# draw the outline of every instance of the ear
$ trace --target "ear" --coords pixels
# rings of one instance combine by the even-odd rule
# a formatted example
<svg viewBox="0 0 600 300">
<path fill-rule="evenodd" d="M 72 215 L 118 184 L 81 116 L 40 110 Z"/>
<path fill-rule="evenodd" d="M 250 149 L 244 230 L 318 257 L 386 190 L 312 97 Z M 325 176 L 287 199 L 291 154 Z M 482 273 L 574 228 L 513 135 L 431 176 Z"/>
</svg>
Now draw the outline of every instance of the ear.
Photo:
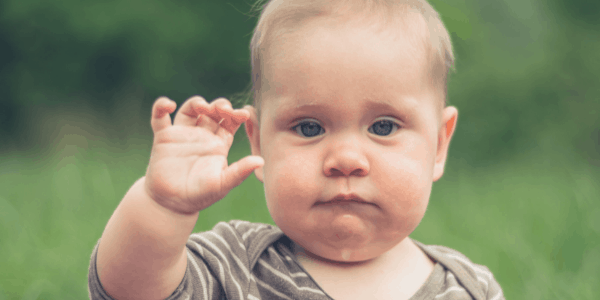
<svg viewBox="0 0 600 300">
<path fill-rule="evenodd" d="M 453 135 L 457 122 L 458 113 L 455 107 L 450 106 L 444 108 L 442 112 L 442 123 L 440 128 L 438 131 L 438 144 L 436 154 L 433 176 L 433 181 L 437 181 L 443 174 L 449 146 L 450 141 Z"/>
<path fill-rule="evenodd" d="M 262 156 L 260 149 L 260 135 L 257 116 L 255 108 L 249 105 L 243 107 L 250 112 L 250 117 L 245 123 L 245 128 L 247 136 L 249 140 L 252 155 Z M 263 167 L 256 168 L 254 171 L 256 178 L 262 182 L 263 182 Z"/>
</svg>

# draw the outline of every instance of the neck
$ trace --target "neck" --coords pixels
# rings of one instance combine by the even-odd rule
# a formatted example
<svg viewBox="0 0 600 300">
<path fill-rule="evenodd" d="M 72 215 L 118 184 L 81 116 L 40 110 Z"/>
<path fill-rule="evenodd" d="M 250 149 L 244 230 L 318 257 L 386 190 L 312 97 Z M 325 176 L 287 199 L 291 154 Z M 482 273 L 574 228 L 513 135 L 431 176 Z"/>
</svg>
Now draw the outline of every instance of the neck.
<svg viewBox="0 0 600 300">
<path fill-rule="evenodd" d="M 414 244 L 410 238 L 406 238 L 387 251 L 376 257 L 368 260 L 352 262 L 336 261 L 327 259 L 313 253 L 305 249 L 298 244 L 294 242 L 292 251 L 299 261 L 303 262 L 307 261 L 321 265 L 342 268 L 346 269 L 346 268 L 375 267 L 380 267 L 392 263 L 395 265 L 409 264 L 411 259 L 413 259 L 417 256 L 426 256 L 420 249 L 419 247 Z"/>
</svg>

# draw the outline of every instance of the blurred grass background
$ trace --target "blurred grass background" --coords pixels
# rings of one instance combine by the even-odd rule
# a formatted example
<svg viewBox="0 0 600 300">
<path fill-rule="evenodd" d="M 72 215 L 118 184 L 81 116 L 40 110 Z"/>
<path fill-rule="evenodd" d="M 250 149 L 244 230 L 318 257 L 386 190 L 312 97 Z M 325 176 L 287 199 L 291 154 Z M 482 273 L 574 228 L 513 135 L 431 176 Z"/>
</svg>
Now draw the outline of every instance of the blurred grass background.
<svg viewBox="0 0 600 300">
<path fill-rule="evenodd" d="M 196 93 L 210 101 L 220 96 L 231 97 L 247 88 L 250 80 L 249 43 L 256 18 L 249 15 L 251 0 L 211 1 L 186 1 L 128 0 L 93 2 L 73 1 L 0 0 L 0 299 L 87 299 L 87 273 L 91 252 L 116 206 L 131 184 L 145 173 L 152 141 L 149 119 L 152 102 L 162 94 L 180 103 Z M 580 0 L 502 0 L 496 1 L 432 0 L 452 35 L 456 56 L 456 73 L 450 76 L 448 101 L 459 109 L 458 127 L 452 142 L 445 175 L 434 187 L 426 216 L 412 237 L 428 244 L 442 244 L 456 249 L 493 271 L 509 299 L 597 299 L 600 295 L 600 131 L 599 104 L 600 2 Z M 224 199 L 201 213 L 196 231 L 208 230 L 219 221 L 234 219 L 273 223 L 267 211 L 261 184 L 253 175 Z M 230 154 L 230 163 L 250 153 L 243 129 L 238 132 Z"/>
</svg>

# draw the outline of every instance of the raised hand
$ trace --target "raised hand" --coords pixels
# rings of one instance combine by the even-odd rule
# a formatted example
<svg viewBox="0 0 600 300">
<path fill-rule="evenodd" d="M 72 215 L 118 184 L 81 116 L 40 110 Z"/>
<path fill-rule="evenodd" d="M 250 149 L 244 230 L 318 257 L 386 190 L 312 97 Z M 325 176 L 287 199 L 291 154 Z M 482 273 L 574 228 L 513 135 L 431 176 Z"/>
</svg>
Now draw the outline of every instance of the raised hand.
<svg viewBox="0 0 600 300">
<path fill-rule="evenodd" d="M 221 97 L 209 104 L 202 97 L 194 96 L 185 102 L 176 115 L 172 125 L 170 115 L 176 110 L 176 103 L 165 97 L 158 98 L 153 105 L 151 123 L 154 134 L 154 141 L 149 165 L 146 173 L 145 188 L 149 196 L 161 205 L 177 213 L 190 214 L 203 210 L 221 199 L 233 188 L 241 183 L 257 168 L 264 164 L 264 160 L 258 156 L 247 156 L 228 166 L 227 156 L 233 141 L 233 135 L 237 130 L 249 117 L 249 111 L 242 109 L 233 109 L 229 101 Z"/>
</svg>

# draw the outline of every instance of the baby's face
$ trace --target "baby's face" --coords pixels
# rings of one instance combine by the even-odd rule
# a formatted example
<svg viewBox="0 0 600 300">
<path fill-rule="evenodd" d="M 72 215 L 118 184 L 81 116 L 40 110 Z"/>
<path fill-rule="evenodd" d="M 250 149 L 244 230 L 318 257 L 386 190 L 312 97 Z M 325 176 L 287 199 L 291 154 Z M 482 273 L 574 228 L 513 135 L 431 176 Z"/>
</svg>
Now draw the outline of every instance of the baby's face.
<svg viewBox="0 0 600 300">
<path fill-rule="evenodd" d="M 266 164 L 255 173 L 264 184 L 267 206 L 275 223 L 292 239 L 312 254 L 334 261 L 360 261 L 377 257 L 403 240 L 415 229 L 424 216 L 433 182 L 442 175 L 446 149 L 439 150 L 439 130 L 442 123 L 436 110 L 439 100 L 426 83 L 425 58 L 410 36 L 399 33 L 375 34 L 372 29 L 351 25 L 337 26 L 321 21 L 301 29 L 297 34 L 283 41 L 270 50 L 279 53 L 265 67 L 263 77 L 261 128 L 257 134 L 249 133 L 253 153 L 263 156 Z M 351 194 L 352 201 L 327 202 L 338 196 Z"/>
</svg>

